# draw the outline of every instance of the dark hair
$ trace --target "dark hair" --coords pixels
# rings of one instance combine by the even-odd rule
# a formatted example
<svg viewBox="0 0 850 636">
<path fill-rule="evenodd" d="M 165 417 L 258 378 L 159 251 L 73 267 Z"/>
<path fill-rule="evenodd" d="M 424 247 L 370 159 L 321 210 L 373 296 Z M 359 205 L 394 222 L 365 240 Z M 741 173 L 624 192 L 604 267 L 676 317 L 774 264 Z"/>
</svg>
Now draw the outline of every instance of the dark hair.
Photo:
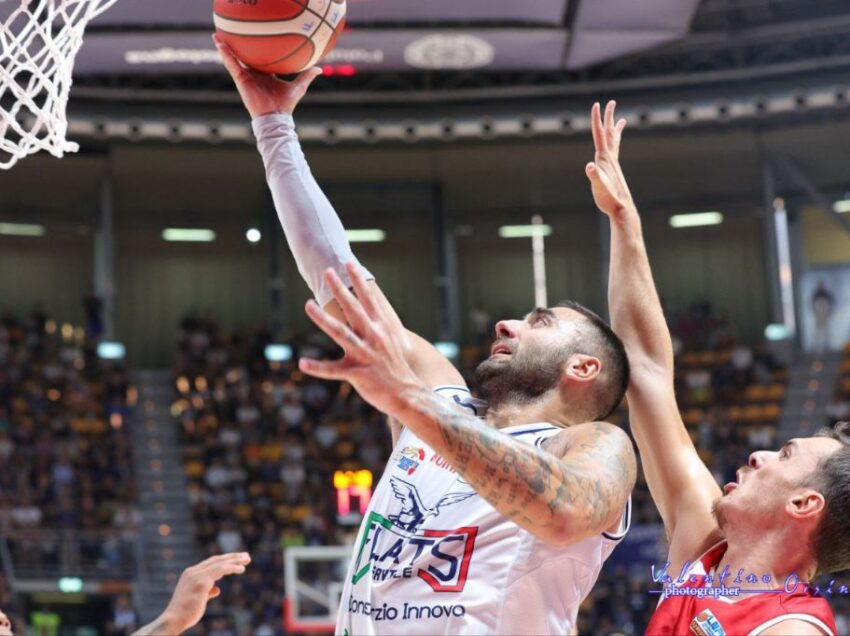
<svg viewBox="0 0 850 636">
<path fill-rule="evenodd" d="M 850 542 L 847 538 L 850 534 L 850 422 L 840 422 L 831 428 L 822 428 L 815 437 L 827 437 L 841 442 L 844 446 L 818 462 L 817 468 L 812 476 L 812 480 L 825 499 L 825 511 L 824 516 L 812 539 L 812 547 L 817 560 L 818 574 L 842 571 L 850 568 Z"/>
<path fill-rule="evenodd" d="M 592 332 L 593 336 L 587 340 L 585 353 L 599 358 L 602 363 L 602 381 L 597 396 L 597 414 L 592 419 L 597 420 L 605 420 L 615 411 L 624 398 L 630 379 L 630 366 L 624 345 L 608 324 L 596 313 L 575 301 L 567 300 L 558 304 L 558 306 L 570 309 L 582 315 L 593 328 Z"/>
</svg>

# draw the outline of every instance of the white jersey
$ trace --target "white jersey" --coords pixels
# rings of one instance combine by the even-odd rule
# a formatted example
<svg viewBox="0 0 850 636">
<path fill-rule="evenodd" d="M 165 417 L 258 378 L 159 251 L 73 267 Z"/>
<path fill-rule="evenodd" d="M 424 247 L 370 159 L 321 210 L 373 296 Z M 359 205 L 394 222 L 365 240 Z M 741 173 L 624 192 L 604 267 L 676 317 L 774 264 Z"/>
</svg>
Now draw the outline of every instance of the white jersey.
<svg viewBox="0 0 850 636">
<path fill-rule="evenodd" d="M 499 513 L 450 467 L 444 458 L 406 429 L 401 434 L 359 531 L 340 603 L 336 629 L 337 635 L 399 634 L 574 634 L 578 608 L 595 583 L 603 564 L 628 529 L 629 505 L 615 535 L 604 533 L 564 548 L 552 548 Z M 508 427 L 501 431 L 535 445 L 562 430 L 547 423 Z M 436 390 L 477 413 L 482 403 L 473 399 L 466 389 L 446 387 Z"/>
</svg>

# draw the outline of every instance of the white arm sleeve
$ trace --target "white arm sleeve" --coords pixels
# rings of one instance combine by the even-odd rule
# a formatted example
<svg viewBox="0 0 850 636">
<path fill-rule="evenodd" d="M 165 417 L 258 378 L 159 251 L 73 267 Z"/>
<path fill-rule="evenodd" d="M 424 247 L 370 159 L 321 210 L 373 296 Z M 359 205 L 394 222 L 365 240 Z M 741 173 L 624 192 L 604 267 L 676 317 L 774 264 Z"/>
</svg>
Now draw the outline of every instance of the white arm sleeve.
<svg viewBox="0 0 850 636">
<path fill-rule="evenodd" d="M 327 268 L 333 268 L 348 287 L 352 285 L 345 269 L 345 263 L 355 262 L 369 281 L 375 277 L 358 262 L 352 251 L 343 226 L 332 205 L 320 188 L 309 168 L 297 137 L 292 116 L 287 114 L 272 114 L 255 118 L 252 123 L 258 146 L 266 171 L 267 180 L 284 233 L 301 275 L 322 307 L 334 297 L 324 280 L 324 273 Z"/>
</svg>

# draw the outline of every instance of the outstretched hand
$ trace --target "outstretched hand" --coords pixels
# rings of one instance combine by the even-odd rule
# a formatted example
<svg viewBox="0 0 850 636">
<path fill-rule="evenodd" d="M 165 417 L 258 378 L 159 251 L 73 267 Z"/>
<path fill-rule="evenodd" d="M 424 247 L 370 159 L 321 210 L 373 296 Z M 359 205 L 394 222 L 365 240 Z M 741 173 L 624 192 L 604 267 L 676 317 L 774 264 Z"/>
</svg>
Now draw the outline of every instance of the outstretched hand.
<svg viewBox="0 0 850 636">
<path fill-rule="evenodd" d="M 599 102 L 594 104 L 591 115 L 592 129 L 595 151 L 594 161 L 587 164 L 586 173 L 591 183 L 593 196 L 598 208 L 608 216 L 615 216 L 634 206 L 633 201 L 619 162 L 619 155 L 622 133 L 626 126 L 626 119 L 621 119 L 615 123 L 615 101 L 609 101 L 606 107 L 603 121 Z"/>
<path fill-rule="evenodd" d="M 318 67 L 313 67 L 303 72 L 291 82 L 284 81 L 271 74 L 259 72 L 246 67 L 238 59 L 232 50 L 219 35 L 215 34 L 213 38 L 224 64 L 234 81 L 241 97 L 252 118 L 264 115 L 285 113 L 291 115 L 311 84 L 323 71 Z"/>
<path fill-rule="evenodd" d="M 350 291 L 332 268 L 326 271 L 325 278 L 348 324 L 338 320 L 312 300 L 307 303 L 306 312 L 313 322 L 344 350 L 343 358 L 333 361 L 321 361 L 305 358 L 299 360 L 299 368 L 305 373 L 319 378 L 349 382 L 368 403 L 386 414 L 393 415 L 398 412 L 401 395 L 405 389 L 423 386 L 405 359 L 404 347 L 389 317 L 384 311 L 374 290 L 369 285 L 358 268 L 350 263 L 346 267 L 354 292 Z"/>
<path fill-rule="evenodd" d="M 133 636 L 142 636 L 168 634 L 180 634 L 194 626 L 199 622 L 205 613 L 208 601 L 220 595 L 221 591 L 216 582 L 225 576 L 244 573 L 246 566 L 252 561 L 247 553 L 230 553 L 212 557 L 184 570 L 178 581 L 169 604 L 160 617 L 150 624 L 135 632 Z"/>
</svg>

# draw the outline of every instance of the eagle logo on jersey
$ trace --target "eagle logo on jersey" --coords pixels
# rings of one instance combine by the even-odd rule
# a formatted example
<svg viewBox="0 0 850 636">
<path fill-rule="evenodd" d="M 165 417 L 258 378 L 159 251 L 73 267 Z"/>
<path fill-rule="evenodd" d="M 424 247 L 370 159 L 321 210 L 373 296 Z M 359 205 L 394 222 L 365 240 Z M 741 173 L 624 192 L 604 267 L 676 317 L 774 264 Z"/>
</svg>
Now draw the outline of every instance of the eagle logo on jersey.
<svg viewBox="0 0 850 636">
<path fill-rule="evenodd" d="M 414 532 L 427 518 L 439 516 L 442 506 L 455 504 L 465 500 L 475 495 L 474 491 L 450 493 L 441 498 L 434 507 L 428 508 L 423 502 L 415 486 L 401 479 L 394 477 L 389 481 L 396 499 L 401 501 L 403 505 L 401 511 L 397 514 L 388 516 L 389 520 L 395 525 L 405 531 Z"/>
</svg>

